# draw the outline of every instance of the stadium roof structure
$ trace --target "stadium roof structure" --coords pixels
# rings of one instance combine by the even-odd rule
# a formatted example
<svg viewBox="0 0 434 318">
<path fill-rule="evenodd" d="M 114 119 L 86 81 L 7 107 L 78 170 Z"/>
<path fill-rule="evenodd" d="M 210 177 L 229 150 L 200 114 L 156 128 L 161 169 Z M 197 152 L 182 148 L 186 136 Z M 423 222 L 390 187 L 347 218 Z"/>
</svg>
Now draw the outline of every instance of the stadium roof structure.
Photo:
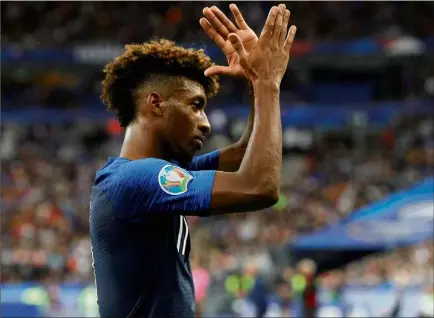
<svg viewBox="0 0 434 318">
<path fill-rule="evenodd" d="M 345 264 L 370 254 L 394 249 L 398 247 L 413 245 L 434 237 L 434 178 L 427 178 L 421 183 L 410 189 L 396 193 L 383 200 L 353 212 L 350 216 L 339 223 L 329 226 L 316 232 L 298 237 L 295 241 L 291 242 L 289 248 L 296 259 L 310 258 L 317 262 L 319 271 L 324 271 L 345 265 Z"/>
</svg>

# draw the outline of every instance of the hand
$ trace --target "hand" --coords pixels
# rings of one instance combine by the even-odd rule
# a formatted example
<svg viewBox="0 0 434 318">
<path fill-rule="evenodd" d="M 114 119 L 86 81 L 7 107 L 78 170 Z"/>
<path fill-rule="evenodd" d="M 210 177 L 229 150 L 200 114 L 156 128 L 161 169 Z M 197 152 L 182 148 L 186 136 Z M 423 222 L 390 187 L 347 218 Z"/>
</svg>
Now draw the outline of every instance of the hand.
<svg viewBox="0 0 434 318">
<path fill-rule="evenodd" d="M 239 36 L 233 33 L 228 35 L 229 40 L 238 56 L 239 64 L 243 71 L 246 77 L 254 83 L 258 81 L 265 81 L 279 86 L 282 79 L 286 71 L 287 65 L 289 60 L 291 47 L 295 36 L 296 30 L 296 26 L 291 26 L 289 33 L 287 32 L 290 13 L 282 3 L 277 7 L 272 7 L 267 18 L 265 25 L 259 38 L 257 44 L 249 54 L 245 48 L 242 41 Z"/>
<path fill-rule="evenodd" d="M 206 17 L 199 20 L 200 24 L 209 37 L 216 43 L 225 55 L 228 62 L 228 66 L 215 65 L 208 68 L 205 72 L 205 76 L 220 75 L 226 75 L 240 77 L 244 76 L 244 72 L 239 64 L 239 59 L 227 36 L 231 33 L 236 34 L 241 40 L 245 49 L 249 54 L 257 44 L 258 38 L 255 33 L 247 24 L 238 8 L 235 4 L 230 4 L 229 7 L 235 19 L 238 29 L 223 12 L 215 6 L 204 8 L 203 13 Z"/>
</svg>

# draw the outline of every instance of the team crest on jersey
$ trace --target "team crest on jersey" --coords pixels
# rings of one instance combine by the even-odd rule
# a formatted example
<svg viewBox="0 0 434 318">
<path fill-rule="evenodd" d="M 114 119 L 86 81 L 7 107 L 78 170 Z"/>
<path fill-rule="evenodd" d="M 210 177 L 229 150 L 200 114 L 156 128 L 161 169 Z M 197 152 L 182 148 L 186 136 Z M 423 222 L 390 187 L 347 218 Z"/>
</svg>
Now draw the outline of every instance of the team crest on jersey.
<svg viewBox="0 0 434 318">
<path fill-rule="evenodd" d="M 165 165 L 160 171 L 158 176 L 160 187 L 167 193 L 173 195 L 179 195 L 185 193 L 188 189 L 188 185 L 189 181 L 194 178 L 186 171 L 178 167 L 171 165 Z"/>
</svg>

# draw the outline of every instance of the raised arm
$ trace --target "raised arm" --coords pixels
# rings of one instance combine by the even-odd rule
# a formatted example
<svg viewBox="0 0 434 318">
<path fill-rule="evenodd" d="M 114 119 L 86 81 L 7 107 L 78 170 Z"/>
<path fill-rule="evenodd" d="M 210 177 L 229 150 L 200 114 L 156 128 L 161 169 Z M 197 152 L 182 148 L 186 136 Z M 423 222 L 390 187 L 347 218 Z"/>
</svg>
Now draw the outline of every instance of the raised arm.
<svg viewBox="0 0 434 318">
<path fill-rule="evenodd" d="M 246 127 L 241 137 L 237 142 L 226 147 L 220 150 L 219 157 L 219 170 L 230 172 L 234 172 L 238 170 L 245 155 L 248 144 L 253 130 L 255 117 L 255 100 L 253 87 L 249 81 L 250 107 L 250 111 Z"/>
<path fill-rule="evenodd" d="M 233 211 L 249 211 L 261 209 L 270 206 L 279 199 L 280 178 L 282 159 L 282 134 L 279 99 L 280 89 L 280 82 L 286 71 L 290 50 L 295 34 L 296 28 L 292 26 L 287 38 L 287 22 L 289 18 L 289 12 L 284 5 L 279 5 L 279 8 L 273 7 L 270 12 L 256 47 L 250 53 L 246 52 L 239 37 L 234 34 L 228 36 L 239 57 L 239 63 L 245 75 L 252 83 L 255 99 L 255 117 L 252 134 L 239 170 L 233 173 L 217 172 L 215 178 L 214 186 L 212 191 L 211 210 L 213 214 L 226 213 Z"/>
<path fill-rule="evenodd" d="M 212 214 L 252 211 L 262 209 L 270 206 L 276 203 L 279 197 L 281 162 L 282 135 L 281 131 L 279 99 L 279 87 L 266 81 L 258 81 L 254 87 L 257 96 L 255 105 L 269 108 L 269 112 L 261 111 L 256 111 L 255 122 L 250 140 L 238 171 L 236 172 L 225 172 L 217 171 L 215 178 L 212 194 L 211 204 Z"/>
<path fill-rule="evenodd" d="M 285 73 L 289 59 L 289 54 L 296 31 L 295 26 L 291 27 L 287 37 L 287 23 L 290 13 L 282 3 L 278 8 L 274 7 L 271 9 L 257 45 L 250 54 L 246 52 L 240 39 L 234 34 L 230 34 L 229 38 L 239 58 L 239 63 L 248 79 L 252 82 L 255 98 L 255 120 L 252 134 L 239 170 L 234 173 L 217 172 L 212 193 L 211 206 L 213 213 L 219 213 L 223 211 L 248 211 L 255 210 L 270 206 L 278 201 L 279 195 L 281 166 L 282 162 L 282 135 L 279 96 L 280 92 L 280 83 Z"/>
</svg>

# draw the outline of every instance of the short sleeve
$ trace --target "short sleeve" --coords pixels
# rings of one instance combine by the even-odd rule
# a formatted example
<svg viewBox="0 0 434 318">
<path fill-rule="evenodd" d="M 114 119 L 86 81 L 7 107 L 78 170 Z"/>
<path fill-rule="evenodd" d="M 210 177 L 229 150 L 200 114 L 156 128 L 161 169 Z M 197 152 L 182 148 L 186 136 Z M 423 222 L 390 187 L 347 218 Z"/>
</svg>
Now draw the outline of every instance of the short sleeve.
<svg viewBox="0 0 434 318">
<path fill-rule="evenodd" d="M 112 204 L 117 216 L 124 220 L 139 221 L 151 214 L 164 214 L 205 216 L 209 215 L 212 191 L 215 175 L 215 170 L 197 171 L 188 171 L 166 161 L 158 159 L 140 159 L 142 160 L 128 161 L 118 166 L 107 179 L 101 182 L 100 186 Z"/>
<path fill-rule="evenodd" d="M 190 164 L 189 169 L 194 171 L 205 170 L 218 170 L 220 150 L 216 150 L 209 153 L 202 155 L 194 157 L 192 163 Z"/>
</svg>

